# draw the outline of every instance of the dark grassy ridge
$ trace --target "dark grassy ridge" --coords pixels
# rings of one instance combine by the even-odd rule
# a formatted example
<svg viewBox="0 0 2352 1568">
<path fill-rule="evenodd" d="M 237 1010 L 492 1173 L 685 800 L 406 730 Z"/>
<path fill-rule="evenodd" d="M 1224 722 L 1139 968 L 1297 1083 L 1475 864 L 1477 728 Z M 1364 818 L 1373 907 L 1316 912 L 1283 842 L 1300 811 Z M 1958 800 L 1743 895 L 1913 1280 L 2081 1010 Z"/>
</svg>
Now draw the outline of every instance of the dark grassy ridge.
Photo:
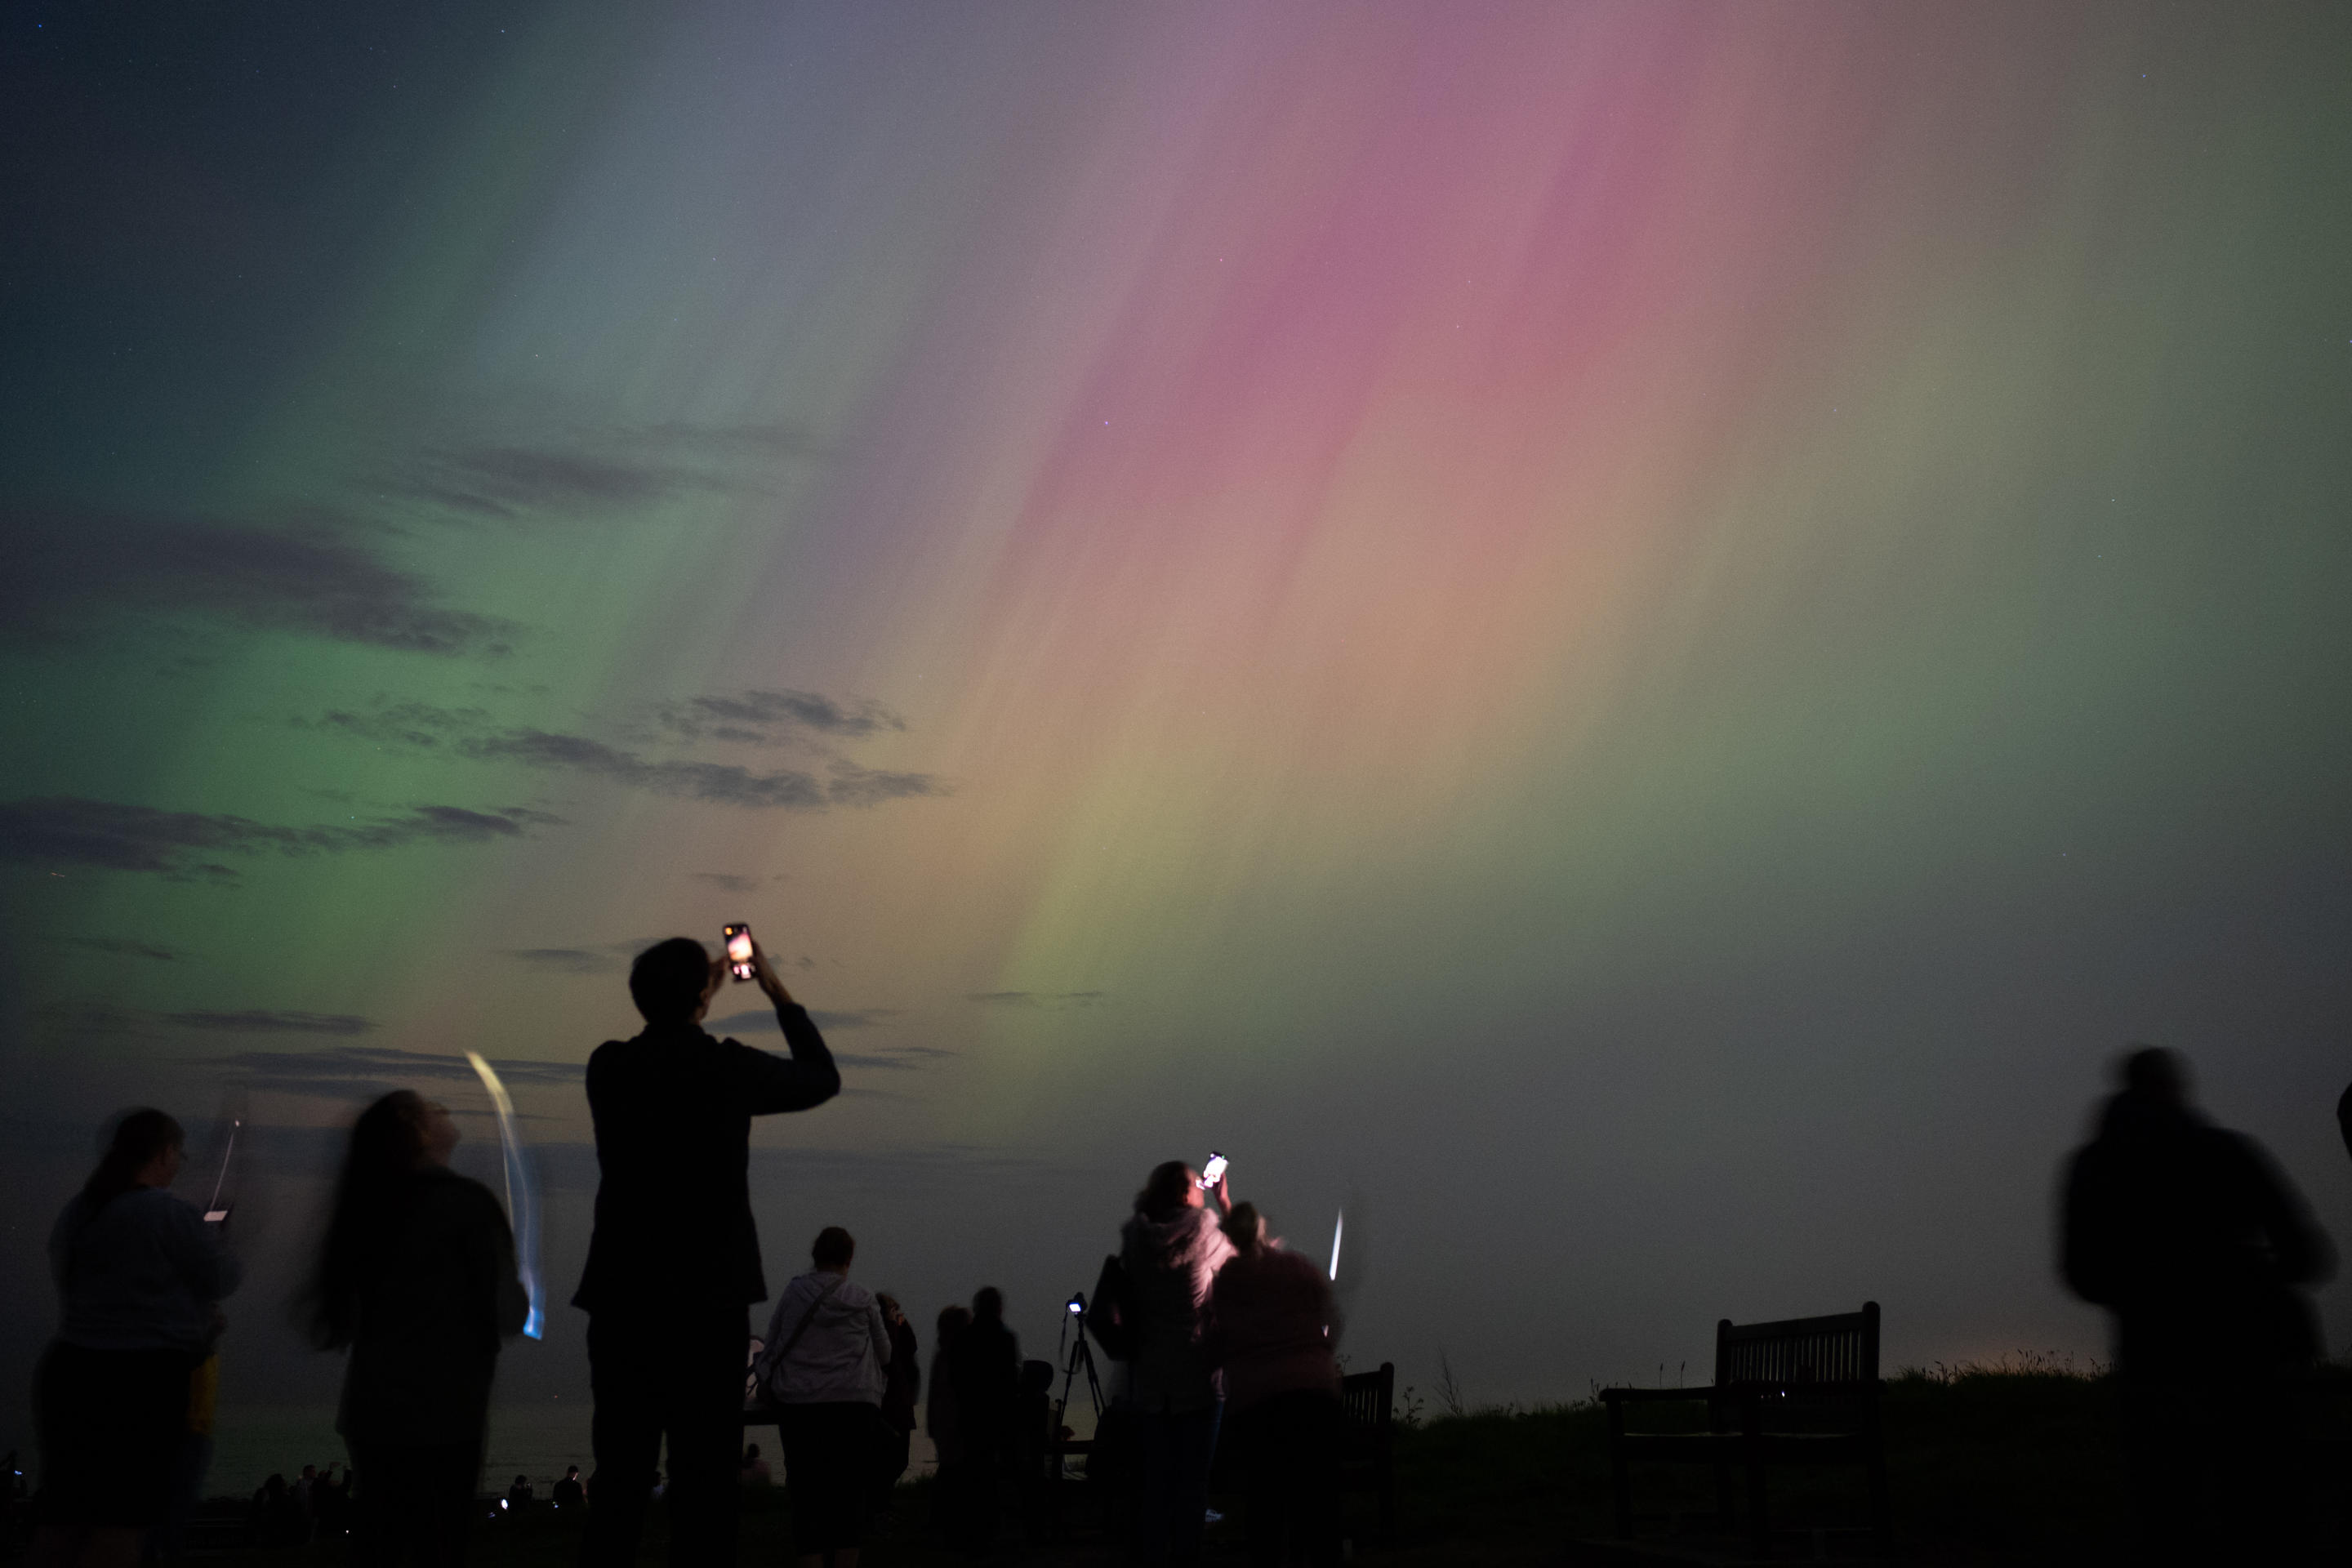
<svg viewBox="0 0 2352 1568">
<path fill-rule="evenodd" d="M 1926 1563 L 2023 1567 L 2118 1562 L 2122 1539 L 2123 1479 L 2115 1447 L 2114 1380 L 2028 1366 L 1900 1375 L 1887 1382 L 1885 1404 L 1890 1481 L 1901 1556 Z M 1378 1564 L 1560 1563 L 1570 1541 L 1608 1536 L 1611 1509 L 1605 1411 L 1591 1404 L 1529 1411 L 1491 1411 L 1421 1422 L 1398 1429 L 1399 1541 L 1376 1542 L 1370 1499 L 1350 1498 L 1348 1515 L 1360 1562 Z M 1775 1472 L 1774 1517 L 1784 1525 L 1855 1526 L 1865 1517 L 1858 1473 Z M 472 1554 L 477 1568 L 568 1568 L 576 1559 L 576 1524 L 546 1517 L 482 1529 Z M 1638 1477 L 1636 1502 L 1646 1540 L 1664 1544 L 1675 1511 L 1690 1535 L 1709 1530 L 1714 1496 L 1705 1473 L 1662 1471 Z M 928 1531 L 929 1487 L 903 1488 L 892 1519 L 877 1529 L 864 1560 L 877 1568 L 961 1563 L 938 1547 Z M 1038 1551 L 1008 1547 L 992 1561 L 1064 1564 L 1110 1561 L 1096 1508 L 1073 1487 L 1071 1539 Z M 789 1515 L 780 1493 L 747 1499 L 740 1563 L 767 1565 L 789 1562 Z M 331 1568 L 347 1555 L 340 1543 L 219 1558 L 262 1568 Z M 2315 1426 L 2352 1431 L 2352 1376 L 2330 1374 L 2314 1399 Z M 2324 1487 L 2315 1505 L 2322 1531 L 2342 1540 L 2343 1487 Z M 1238 1519 L 1212 1530 L 1212 1558 L 1239 1560 Z M 646 1543 L 646 1561 L 660 1562 L 665 1545 L 658 1508 Z"/>
</svg>

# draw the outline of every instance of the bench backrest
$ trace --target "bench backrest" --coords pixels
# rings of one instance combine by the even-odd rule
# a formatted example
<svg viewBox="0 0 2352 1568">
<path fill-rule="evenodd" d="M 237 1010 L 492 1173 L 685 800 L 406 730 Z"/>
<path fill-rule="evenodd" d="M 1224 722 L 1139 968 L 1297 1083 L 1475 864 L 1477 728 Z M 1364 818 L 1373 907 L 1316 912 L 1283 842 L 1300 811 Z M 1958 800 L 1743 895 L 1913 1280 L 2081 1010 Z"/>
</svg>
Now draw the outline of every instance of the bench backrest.
<svg viewBox="0 0 2352 1568">
<path fill-rule="evenodd" d="M 1345 1375 L 1341 1381 L 1341 1405 L 1348 1426 L 1354 1433 L 1385 1436 L 1391 1426 L 1394 1371 L 1393 1363 L 1383 1363 L 1377 1371 Z"/>
<path fill-rule="evenodd" d="M 1718 1387 L 1765 1386 L 1827 1394 L 1875 1390 L 1879 1375 L 1880 1310 L 1876 1302 L 1866 1302 L 1860 1312 L 1740 1325 L 1725 1319 L 1718 1321 L 1715 1381 Z"/>
</svg>

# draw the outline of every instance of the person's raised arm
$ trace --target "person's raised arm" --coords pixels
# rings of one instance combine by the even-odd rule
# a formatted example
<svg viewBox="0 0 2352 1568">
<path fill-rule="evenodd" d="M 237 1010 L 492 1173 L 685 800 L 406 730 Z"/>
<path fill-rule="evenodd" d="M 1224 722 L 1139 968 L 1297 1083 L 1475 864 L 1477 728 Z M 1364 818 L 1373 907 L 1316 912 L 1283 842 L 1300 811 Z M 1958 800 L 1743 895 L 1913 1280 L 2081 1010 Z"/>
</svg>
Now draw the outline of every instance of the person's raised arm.
<svg viewBox="0 0 2352 1568">
<path fill-rule="evenodd" d="M 748 1109 L 752 1115 L 798 1110 L 822 1103 L 838 1094 L 841 1085 L 838 1070 L 816 1026 L 778 978 L 755 939 L 752 954 L 757 982 L 774 1005 L 790 1053 L 788 1059 L 756 1051 L 747 1053 L 754 1064 Z"/>
</svg>

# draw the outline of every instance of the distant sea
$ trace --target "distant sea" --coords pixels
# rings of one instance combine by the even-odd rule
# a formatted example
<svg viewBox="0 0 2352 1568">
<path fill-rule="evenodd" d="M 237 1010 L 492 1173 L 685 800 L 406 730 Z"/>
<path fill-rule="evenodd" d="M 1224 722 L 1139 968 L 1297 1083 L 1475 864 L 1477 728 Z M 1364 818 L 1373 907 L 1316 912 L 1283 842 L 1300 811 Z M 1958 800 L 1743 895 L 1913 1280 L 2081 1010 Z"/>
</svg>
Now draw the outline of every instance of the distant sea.
<svg viewBox="0 0 2352 1568">
<path fill-rule="evenodd" d="M 324 1470 L 330 1462 L 347 1464 L 350 1458 L 341 1436 L 335 1430 L 332 1406 L 223 1406 L 217 1413 L 215 1452 L 204 1490 L 207 1496 L 249 1497 L 274 1472 L 293 1479 L 306 1462 Z M 528 1476 L 541 1498 L 569 1465 L 579 1465 L 584 1476 L 593 1470 L 590 1403 L 552 1399 L 543 1404 L 492 1406 L 482 1485 L 486 1492 L 503 1492 L 518 1474 Z M 745 1441 L 757 1444 L 781 1479 L 781 1454 L 772 1426 L 747 1429 Z M 930 1471 L 935 1457 L 925 1433 L 917 1431 L 908 1479 Z"/>
</svg>

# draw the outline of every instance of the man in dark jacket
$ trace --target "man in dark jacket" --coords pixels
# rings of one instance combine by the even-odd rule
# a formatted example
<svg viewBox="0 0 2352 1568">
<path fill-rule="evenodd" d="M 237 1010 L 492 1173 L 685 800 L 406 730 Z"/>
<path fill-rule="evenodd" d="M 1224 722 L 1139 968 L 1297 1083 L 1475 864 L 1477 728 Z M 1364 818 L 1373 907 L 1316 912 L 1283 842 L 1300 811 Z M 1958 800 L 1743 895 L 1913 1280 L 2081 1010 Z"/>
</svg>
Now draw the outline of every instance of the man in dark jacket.
<svg viewBox="0 0 2352 1568">
<path fill-rule="evenodd" d="M 1002 1292 L 991 1286 L 975 1293 L 971 1320 L 948 1352 L 966 1461 L 967 1485 L 957 1543 L 971 1551 L 984 1552 L 993 1545 L 1001 1492 L 1012 1461 L 1020 1360 L 1017 1338 L 1003 1323 Z"/>
<path fill-rule="evenodd" d="M 812 1108 L 838 1093 L 840 1077 L 819 1033 L 754 946 L 756 981 L 773 1004 L 792 1056 L 787 1059 L 708 1035 L 699 1026 L 728 972 L 691 939 L 673 938 L 641 953 L 630 973 L 630 992 L 647 1026 L 635 1038 L 604 1044 L 591 1057 L 586 1076 L 601 1173 L 589 1257 L 573 1303 L 588 1311 L 596 1466 L 582 1554 L 586 1568 L 625 1568 L 635 1561 L 664 1432 L 669 1438 L 672 1563 L 733 1563 L 749 1304 L 767 1297 L 748 1187 L 748 1142 L 751 1117 Z"/>
<path fill-rule="evenodd" d="M 2113 1311 L 2126 1450 L 2144 1559 L 2150 1561 L 2214 1561 L 2219 1531 L 2242 1545 L 2267 1541 L 2282 1551 L 2297 1503 L 2284 1485 L 2294 1470 L 2277 1443 L 2289 1429 L 2294 1384 L 2319 1351 L 2312 1308 L 2300 1289 L 2330 1275 L 2334 1253 L 2294 1187 L 2252 1139 L 2212 1126 L 2189 1104 L 2186 1065 L 2170 1050 L 2143 1047 L 2124 1058 L 2121 1089 L 2104 1107 L 2096 1137 L 2075 1154 L 2065 1180 L 2061 1270 L 2074 1292 Z"/>
</svg>

